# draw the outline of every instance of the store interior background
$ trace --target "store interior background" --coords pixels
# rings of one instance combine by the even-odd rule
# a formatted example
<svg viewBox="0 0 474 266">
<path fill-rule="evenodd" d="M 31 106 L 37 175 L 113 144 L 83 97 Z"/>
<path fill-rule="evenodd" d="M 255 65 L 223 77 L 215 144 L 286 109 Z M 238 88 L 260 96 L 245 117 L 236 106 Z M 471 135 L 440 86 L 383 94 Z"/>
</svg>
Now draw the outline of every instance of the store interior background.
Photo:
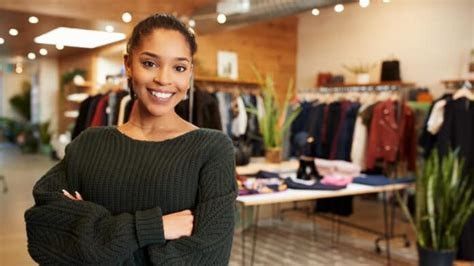
<svg viewBox="0 0 474 266">
<path fill-rule="evenodd" d="M 332 4 L 321 8 L 318 16 L 312 15 L 311 9 L 287 16 L 229 26 L 216 24 L 200 33 L 199 20 L 195 20 L 198 45 L 196 77 L 215 77 L 217 72 L 217 51 L 231 51 L 238 54 L 238 80 L 244 82 L 255 82 L 255 76 L 249 65 L 253 63 L 260 72 L 273 74 L 279 96 L 283 99 L 289 79 L 295 78 L 296 89 L 314 88 L 317 72 L 330 72 L 344 75 L 348 83 L 356 78 L 343 68 L 341 64 L 377 63 L 377 67 L 370 72 L 371 81 L 378 82 L 380 77 L 380 64 L 383 60 L 394 58 L 400 60 L 402 81 L 415 82 L 418 87 L 428 87 L 435 97 L 444 93 L 444 87 L 440 80 L 473 78 L 473 74 L 468 71 L 470 52 L 474 47 L 474 0 L 392 0 L 387 3 L 381 0 L 372 0 L 368 8 L 361 8 L 356 1 L 324 1 Z M 0 117 L 21 119 L 9 104 L 9 98 L 21 92 L 21 83 L 26 80 L 32 83 L 33 95 L 33 122 L 51 121 L 50 133 L 64 133 L 68 125 L 61 118 L 62 114 L 58 107 L 59 87 L 61 75 L 70 70 L 79 68 L 87 70 L 87 80 L 99 87 L 104 84 L 106 75 L 121 73 L 125 41 L 91 50 L 67 47 L 60 51 L 53 46 L 34 44 L 32 38 L 52 28 L 68 25 L 100 30 L 109 24 L 114 26 L 116 32 L 130 33 L 133 26 L 141 19 L 155 12 L 166 12 L 191 17 L 205 6 L 215 4 L 213 0 L 187 1 L 131 1 L 119 0 L 89 1 L 69 0 L 60 2 L 53 0 L 1 0 L 0 5 L 0 37 L 4 38 L 5 43 L 0 45 Z M 25 251 L 20 256 L 26 256 L 26 234 L 22 238 L 23 212 L 32 202 L 31 194 L 21 195 L 22 203 L 14 205 L 16 210 L 7 206 L 6 200 L 12 200 L 12 194 L 31 191 L 31 187 L 16 188 L 13 180 L 8 194 L 0 194 L 0 220 L 17 223 L 19 241 L 13 243 Z M 9 70 L 8 65 L 23 62 L 23 72 L 19 74 Z M 132 22 L 127 24 L 121 21 L 121 14 L 127 10 L 134 16 Z M 341 13 L 334 12 L 333 5 L 339 2 L 345 2 L 345 10 Z M 8 35 L 8 30 L 11 26 L 19 29 L 19 35 L 15 37 Z M 39 24 L 29 24 L 27 18 L 32 15 L 39 17 Z M 49 55 L 44 56 L 38 55 L 39 48 L 48 48 Z M 32 60 L 25 57 L 30 52 L 36 53 L 36 59 Z M 14 216 L 4 220 L 6 210 Z M 0 175 L 5 164 L 0 162 Z"/>
</svg>

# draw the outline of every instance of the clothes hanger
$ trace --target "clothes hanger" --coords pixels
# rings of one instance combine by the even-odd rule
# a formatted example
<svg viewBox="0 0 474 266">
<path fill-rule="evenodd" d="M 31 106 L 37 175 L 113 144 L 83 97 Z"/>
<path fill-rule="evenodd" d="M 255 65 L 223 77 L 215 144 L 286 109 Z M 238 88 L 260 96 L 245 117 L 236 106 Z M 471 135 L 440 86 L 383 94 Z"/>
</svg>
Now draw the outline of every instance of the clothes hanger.
<svg viewBox="0 0 474 266">
<path fill-rule="evenodd" d="M 472 89 L 472 85 L 469 81 L 465 81 L 465 82 L 461 88 L 462 89 L 457 90 L 453 96 L 453 99 L 456 100 L 464 97 L 472 101 L 474 101 L 474 93 L 470 90 Z"/>
</svg>

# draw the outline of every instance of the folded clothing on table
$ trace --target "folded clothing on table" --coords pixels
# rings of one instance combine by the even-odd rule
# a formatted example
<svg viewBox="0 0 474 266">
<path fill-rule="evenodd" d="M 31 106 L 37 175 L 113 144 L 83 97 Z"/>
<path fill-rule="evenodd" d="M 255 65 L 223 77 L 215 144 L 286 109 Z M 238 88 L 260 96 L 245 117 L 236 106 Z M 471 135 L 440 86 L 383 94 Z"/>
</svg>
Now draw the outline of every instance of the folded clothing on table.
<svg viewBox="0 0 474 266">
<path fill-rule="evenodd" d="M 295 180 L 289 177 L 284 180 L 289 189 L 313 190 L 338 190 L 346 188 L 346 186 L 325 185 L 325 184 L 320 183 L 315 180 Z"/>
<path fill-rule="evenodd" d="M 415 181 L 415 177 L 394 178 L 389 178 L 385 176 L 381 175 L 366 175 L 368 176 L 357 177 L 353 179 L 353 183 L 355 183 L 373 186 L 381 186 L 393 184 L 407 183 L 411 183 Z"/>
</svg>

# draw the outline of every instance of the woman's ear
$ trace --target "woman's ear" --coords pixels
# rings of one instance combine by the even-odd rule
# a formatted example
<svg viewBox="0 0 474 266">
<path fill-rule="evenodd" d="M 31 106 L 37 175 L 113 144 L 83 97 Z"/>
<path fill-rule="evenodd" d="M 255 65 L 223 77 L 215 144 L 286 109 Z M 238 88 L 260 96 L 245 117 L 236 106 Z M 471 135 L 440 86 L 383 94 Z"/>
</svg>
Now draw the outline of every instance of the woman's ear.
<svg viewBox="0 0 474 266">
<path fill-rule="evenodd" d="M 124 59 L 124 64 L 126 72 L 126 76 L 127 78 L 131 78 L 131 67 L 132 63 L 131 60 L 131 56 L 128 54 L 124 54 L 123 61 Z"/>
</svg>

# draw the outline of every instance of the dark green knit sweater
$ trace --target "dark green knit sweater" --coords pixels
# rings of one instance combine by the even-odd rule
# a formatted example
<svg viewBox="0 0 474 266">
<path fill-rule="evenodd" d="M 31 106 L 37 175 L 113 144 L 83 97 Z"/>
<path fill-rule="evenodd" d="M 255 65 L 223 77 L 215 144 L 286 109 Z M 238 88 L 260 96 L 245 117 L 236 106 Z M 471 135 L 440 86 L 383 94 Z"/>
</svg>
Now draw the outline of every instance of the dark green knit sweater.
<svg viewBox="0 0 474 266">
<path fill-rule="evenodd" d="M 33 259 L 43 265 L 228 265 L 233 237 L 236 190 L 234 154 L 231 141 L 220 131 L 204 129 L 195 130 L 173 139 L 157 142 L 134 140 L 123 134 L 114 127 L 87 129 L 67 147 L 65 158 L 38 181 L 33 190 L 35 205 L 25 212 L 28 240 L 28 250 Z M 162 221 L 162 215 L 180 211 L 190 208 L 194 215 L 194 226 L 192 236 L 165 242 Z M 62 188 L 71 192 L 78 191 L 85 201 L 74 201 L 67 198 L 61 193 Z"/>
</svg>

